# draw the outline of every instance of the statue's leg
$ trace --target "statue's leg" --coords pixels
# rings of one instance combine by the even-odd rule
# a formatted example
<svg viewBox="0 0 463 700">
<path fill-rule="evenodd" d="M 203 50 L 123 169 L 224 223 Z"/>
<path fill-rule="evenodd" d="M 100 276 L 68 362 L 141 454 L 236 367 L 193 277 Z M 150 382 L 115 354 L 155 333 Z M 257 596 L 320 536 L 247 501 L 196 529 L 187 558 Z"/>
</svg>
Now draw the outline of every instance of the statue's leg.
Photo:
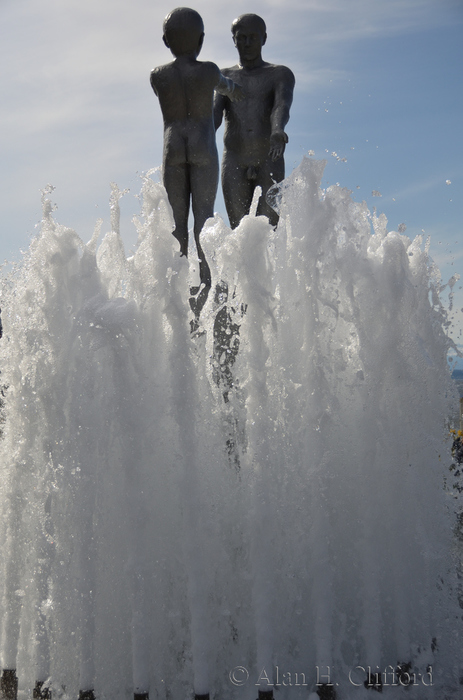
<svg viewBox="0 0 463 700">
<path fill-rule="evenodd" d="M 284 161 L 283 157 L 274 162 L 269 158 L 265 164 L 260 168 L 256 184 L 262 188 L 262 195 L 258 203 L 257 215 L 263 215 L 268 217 L 269 221 L 272 226 L 276 226 L 279 220 L 279 216 L 268 204 L 266 200 L 266 195 L 270 187 L 276 183 L 280 182 L 284 179 L 285 173 Z"/>
<path fill-rule="evenodd" d="M 214 215 L 214 205 L 218 184 L 218 160 L 212 157 L 206 165 L 190 165 L 190 177 L 192 197 L 192 206 L 194 218 L 194 233 L 200 265 L 200 278 L 202 283 L 209 287 L 211 286 L 211 275 L 210 270 L 200 243 L 200 235 L 206 220 Z"/>
<path fill-rule="evenodd" d="M 179 242 L 181 255 L 188 256 L 188 218 L 190 202 L 190 185 L 189 166 L 186 164 L 178 165 L 164 165 L 163 172 L 163 180 L 167 193 L 169 201 L 172 207 L 175 226 L 173 234 Z"/>
<path fill-rule="evenodd" d="M 222 165 L 222 187 L 225 204 L 230 223 L 232 229 L 236 228 L 239 224 L 242 218 L 249 213 L 256 181 L 249 180 L 247 176 L 248 167 L 239 166 L 238 159 L 228 153 L 224 154 Z"/>
</svg>

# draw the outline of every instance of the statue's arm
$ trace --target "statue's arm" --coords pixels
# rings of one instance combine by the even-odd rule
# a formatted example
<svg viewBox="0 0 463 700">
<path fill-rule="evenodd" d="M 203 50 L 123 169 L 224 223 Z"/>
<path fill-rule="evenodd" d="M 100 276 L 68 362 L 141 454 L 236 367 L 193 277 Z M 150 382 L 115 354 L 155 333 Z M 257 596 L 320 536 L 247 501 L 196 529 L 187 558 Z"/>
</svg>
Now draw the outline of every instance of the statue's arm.
<svg viewBox="0 0 463 700">
<path fill-rule="evenodd" d="M 291 70 L 281 66 L 275 88 L 274 106 L 272 110 L 270 119 L 271 125 L 270 147 L 269 154 L 274 161 L 281 157 L 284 152 L 288 137 L 284 129 L 289 120 L 290 114 L 290 109 L 292 104 L 295 81 L 294 75 Z"/>
<path fill-rule="evenodd" d="M 155 94 L 158 95 L 158 93 L 156 87 L 156 69 L 153 69 L 150 75 L 150 84 Z"/>
<path fill-rule="evenodd" d="M 215 131 L 219 128 L 222 123 L 224 110 L 226 106 L 226 97 L 218 92 L 215 92 L 214 97 L 214 119 Z"/>
<path fill-rule="evenodd" d="M 244 97 L 244 93 L 242 88 L 239 84 L 235 83 L 232 79 L 227 77 L 220 72 L 219 77 L 219 81 L 215 88 L 216 93 L 229 98 L 233 102 L 237 101 L 241 101 Z"/>
</svg>

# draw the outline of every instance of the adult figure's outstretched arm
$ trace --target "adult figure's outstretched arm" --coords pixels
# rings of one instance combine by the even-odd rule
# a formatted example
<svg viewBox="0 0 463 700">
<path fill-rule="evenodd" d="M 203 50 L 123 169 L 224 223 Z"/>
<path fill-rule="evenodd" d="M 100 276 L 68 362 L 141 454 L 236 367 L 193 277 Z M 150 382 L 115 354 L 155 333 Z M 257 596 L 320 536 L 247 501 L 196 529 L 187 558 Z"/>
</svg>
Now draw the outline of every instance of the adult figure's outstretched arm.
<svg viewBox="0 0 463 700">
<path fill-rule="evenodd" d="M 274 106 L 271 113 L 270 120 L 271 126 L 270 147 L 269 154 L 274 161 L 283 156 L 288 137 L 284 129 L 290 118 L 290 109 L 292 104 L 295 81 L 294 75 L 290 69 L 284 66 L 278 66 L 277 68 L 279 75 L 275 85 L 275 93 Z"/>
</svg>

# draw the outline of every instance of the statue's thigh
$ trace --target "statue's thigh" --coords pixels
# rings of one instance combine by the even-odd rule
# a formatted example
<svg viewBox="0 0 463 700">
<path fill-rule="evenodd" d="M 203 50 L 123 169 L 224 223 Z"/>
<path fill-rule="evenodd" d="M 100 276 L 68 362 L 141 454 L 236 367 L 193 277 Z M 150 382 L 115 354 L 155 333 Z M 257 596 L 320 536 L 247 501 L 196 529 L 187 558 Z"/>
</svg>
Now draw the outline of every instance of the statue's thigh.
<svg viewBox="0 0 463 700">
<path fill-rule="evenodd" d="M 247 169 L 234 163 L 223 163 L 222 170 L 222 186 L 225 204 L 232 228 L 236 227 L 244 216 L 249 213 L 250 208 L 255 187 L 255 181 L 250 181 L 247 177 Z"/>
</svg>

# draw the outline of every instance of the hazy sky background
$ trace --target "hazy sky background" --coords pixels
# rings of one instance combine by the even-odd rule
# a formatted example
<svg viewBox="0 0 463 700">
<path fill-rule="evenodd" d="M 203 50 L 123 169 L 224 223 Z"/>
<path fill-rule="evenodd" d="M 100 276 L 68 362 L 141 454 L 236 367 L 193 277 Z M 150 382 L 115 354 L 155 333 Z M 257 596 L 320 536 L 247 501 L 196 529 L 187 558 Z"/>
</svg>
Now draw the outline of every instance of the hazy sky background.
<svg viewBox="0 0 463 700">
<path fill-rule="evenodd" d="M 290 66 L 296 77 L 296 93 L 287 130 L 290 139 L 285 156 L 288 174 L 310 150 L 328 161 L 323 185 L 337 183 L 353 191 L 353 197 L 386 214 L 390 231 L 404 224 L 410 238 L 422 232 L 431 236 L 431 254 L 446 281 L 455 273 L 463 274 L 463 39 L 463 0 L 253 0 L 197 0 L 191 5 L 203 15 L 206 33 L 201 59 L 216 61 L 222 68 L 238 61 L 230 31 L 231 20 L 245 12 L 259 13 L 267 22 L 268 38 L 263 54 L 265 60 Z M 85 242 L 91 237 L 97 218 L 104 218 L 103 233 L 109 229 L 109 198 L 111 181 L 131 191 L 121 200 L 121 230 L 128 252 L 135 242 L 135 230 L 130 220 L 139 210 L 140 175 L 161 163 L 162 123 L 159 105 L 148 83 L 151 68 L 172 58 L 162 42 L 162 20 L 176 3 L 148 0 L 0 0 L 1 204 L 0 259 L 17 260 L 37 231 L 41 216 L 40 191 L 49 183 L 57 187 L 52 196 L 57 205 L 56 221 L 75 229 Z M 461 282 L 456 284 L 453 336 L 461 343 L 463 295 Z M 216 211 L 226 214 L 221 195 L 216 202 Z"/>
</svg>

